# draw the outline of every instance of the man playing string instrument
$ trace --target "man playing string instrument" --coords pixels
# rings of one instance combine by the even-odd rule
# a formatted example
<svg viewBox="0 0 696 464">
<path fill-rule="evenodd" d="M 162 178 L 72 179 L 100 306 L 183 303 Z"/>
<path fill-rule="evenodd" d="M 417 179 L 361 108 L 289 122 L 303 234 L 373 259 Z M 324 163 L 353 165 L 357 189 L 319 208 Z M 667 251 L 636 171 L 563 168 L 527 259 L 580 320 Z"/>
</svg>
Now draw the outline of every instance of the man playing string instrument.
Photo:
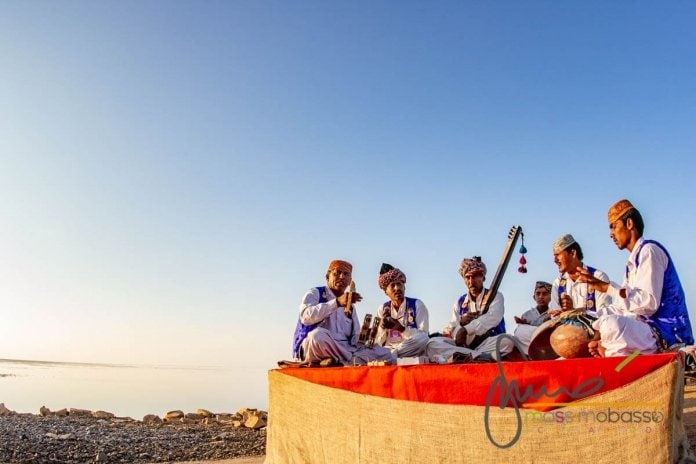
<svg viewBox="0 0 696 464">
<path fill-rule="evenodd" d="M 429 314 L 426 306 L 420 299 L 405 297 L 406 276 L 401 270 L 385 263 L 381 267 L 378 279 L 378 285 L 390 299 L 379 307 L 377 313 L 381 320 L 380 328 L 377 334 L 376 342 L 392 351 L 396 357 L 412 357 L 424 355 L 428 340 Z"/>
<path fill-rule="evenodd" d="M 598 318 L 592 325 L 599 332 L 601 340 L 589 342 L 590 352 L 596 357 L 629 355 L 636 351 L 647 353 L 678 349 L 683 346 L 695 344 L 683 289 L 674 264 L 667 250 L 657 241 L 643 239 L 644 222 L 641 214 L 628 200 L 622 199 L 610 207 L 608 214 L 610 237 L 619 249 L 626 249 L 630 253 L 622 284 L 599 280 L 586 269 L 579 269 L 579 280 L 587 283 L 597 292 L 606 293 L 612 297 L 612 304 L 599 309 Z"/>
<path fill-rule="evenodd" d="M 393 362 L 394 358 L 390 351 L 380 346 L 371 349 L 357 345 L 360 329 L 359 317 L 351 304 L 363 300 L 358 292 L 345 292 L 352 281 L 352 265 L 346 261 L 334 260 L 329 265 L 326 275 L 326 286 L 312 288 L 303 296 L 299 312 L 299 317 L 293 340 L 293 357 L 297 360 L 309 363 L 338 364 L 365 364 L 370 361 L 381 360 Z"/>
<path fill-rule="evenodd" d="M 482 312 L 482 306 L 485 295 L 488 291 L 483 285 L 487 269 L 480 257 L 476 256 L 470 259 L 464 259 L 459 268 L 459 272 L 469 291 L 461 296 L 453 306 L 451 319 L 449 323 L 443 330 L 444 337 L 435 337 L 430 339 L 426 348 L 426 353 L 432 362 L 442 362 L 443 359 L 457 362 L 478 361 L 496 361 L 496 344 L 497 336 L 505 332 L 504 311 L 504 298 L 501 292 L 497 292 L 486 313 Z M 500 353 L 502 357 L 514 349 L 514 341 L 504 337 L 501 341 Z"/>
</svg>

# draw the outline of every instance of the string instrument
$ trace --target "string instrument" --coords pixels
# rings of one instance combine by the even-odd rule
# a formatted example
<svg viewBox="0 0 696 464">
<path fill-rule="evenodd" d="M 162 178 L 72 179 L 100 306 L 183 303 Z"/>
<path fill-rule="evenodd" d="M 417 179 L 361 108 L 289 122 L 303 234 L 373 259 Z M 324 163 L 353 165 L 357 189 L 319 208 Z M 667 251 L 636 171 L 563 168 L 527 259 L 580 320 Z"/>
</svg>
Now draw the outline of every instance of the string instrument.
<svg viewBox="0 0 696 464">
<path fill-rule="evenodd" d="M 352 302 L 353 294 L 355 291 L 355 287 L 356 289 L 355 283 L 351 280 L 349 287 L 349 290 L 347 296 L 347 302 L 345 306 L 344 311 L 345 315 L 349 317 L 352 317 Z"/>
<path fill-rule="evenodd" d="M 508 241 L 499 265 L 488 290 L 485 294 L 482 303 L 480 312 L 476 313 L 475 319 L 488 312 L 489 308 L 496 296 L 501 282 L 508 265 L 517 240 L 520 236 L 524 236 L 520 225 L 514 225 L 510 230 L 508 234 Z M 473 349 L 480 344 L 483 340 L 490 335 L 487 334 L 475 336 L 471 343 L 468 344 L 468 347 Z"/>
</svg>

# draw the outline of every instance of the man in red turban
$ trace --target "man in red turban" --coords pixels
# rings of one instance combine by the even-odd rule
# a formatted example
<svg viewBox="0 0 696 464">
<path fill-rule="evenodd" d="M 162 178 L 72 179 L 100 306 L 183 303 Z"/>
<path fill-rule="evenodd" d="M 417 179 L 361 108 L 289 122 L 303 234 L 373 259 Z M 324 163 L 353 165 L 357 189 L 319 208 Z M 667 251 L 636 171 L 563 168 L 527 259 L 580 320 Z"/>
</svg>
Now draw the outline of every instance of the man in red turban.
<svg viewBox="0 0 696 464">
<path fill-rule="evenodd" d="M 381 320 L 380 328 L 376 337 L 376 342 L 392 351 L 396 357 L 416 357 L 424 354 L 426 345 L 429 339 L 428 334 L 428 323 L 429 317 L 427 308 L 421 300 L 405 296 L 406 276 L 401 270 L 385 263 L 381 267 L 378 279 L 378 285 L 385 293 L 389 297 L 389 301 L 385 302 L 378 308 L 377 313 Z"/>
<path fill-rule="evenodd" d="M 511 352 L 514 348 L 514 342 L 508 338 L 503 338 L 501 342 L 500 351 L 496 353 L 496 342 L 499 335 L 505 333 L 504 310 L 504 299 L 502 293 L 498 291 L 490 304 L 487 311 L 483 312 L 483 305 L 488 289 L 484 288 L 484 284 L 487 268 L 479 256 L 471 258 L 464 258 L 459 267 L 459 272 L 468 288 L 468 292 L 460 296 L 452 309 L 452 316 L 449 323 L 443 330 L 443 337 L 435 337 L 430 339 L 426 348 L 426 353 L 433 362 L 443 362 L 492 361 L 497 360 L 498 355 L 503 356 Z"/>
</svg>

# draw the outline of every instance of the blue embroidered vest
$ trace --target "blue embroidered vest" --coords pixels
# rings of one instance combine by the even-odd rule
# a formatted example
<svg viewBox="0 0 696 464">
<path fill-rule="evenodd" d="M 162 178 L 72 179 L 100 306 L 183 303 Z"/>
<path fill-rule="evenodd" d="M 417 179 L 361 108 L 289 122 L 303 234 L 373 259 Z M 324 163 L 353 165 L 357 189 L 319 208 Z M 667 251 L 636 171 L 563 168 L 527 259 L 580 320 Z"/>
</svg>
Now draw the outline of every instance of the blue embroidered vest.
<svg viewBox="0 0 696 464">
<path fill-rule="evenodd" d="M 595 290 L 588 287 L 585 309 L 591 312 L 596 312 L 595 294 Z M 558 298 L 560 303 L 562 293 L 567 293 L 566 284 L 567 286 L 567 280 L 562 273 L 560 277 L 558 289 Z M 596 271 L 596 269 L 590 266 L 586 266 L 587 269 L 593 276 Z"/>
<path fill-rule="evenodd" d="M 664 274 L 663 287 L 660 300 L 660 305 L 656 312 L 647 318 L 649 324 L 656 328 L 666 343 L 668 347 L 678 343 L 689 345 L 695 344 L 683 289 L 669 253 L 660 243 L 652 240 L 644 240 L 636 254 L 635 264 L 638 268 L 640 251 L 645 244 L 652 243 L 659 247 L 667 255 L 668 264 Z M 628 266 L 625 271 L 628 273 Z"/>
<path fill-rule="evenodd" d="M 316 328 L 320 324 L 318 323 L 307 325 L 303 324 L 298 318 L 293 340 L 293 357 L 297 359 L 301 358 L 300 348 L 302 343 L 307 336 L 309 332 Z M 327 287 L 315 287 L 319 292 L 319 303 L 324 303 L 328 301 L 327 294 Z"/>
<path fill-rule="evenodd" d="M 414 298 L 405 297 L 406 303 L 406 323 L 405 327 L 417 328 L 416 319 L 416 299 Z M 383 304 L 382 311 L 383 309 L 382 315 L 390 314 L 391 302 L 392 301 L 388 301 Z"/>
<path fill-rule="evenodd" d="M 505 323 L 504 318 L 502 318 L 500 323 L 496 326 L 491 329 L 486 333 L 486 337 L 494 336 L 506 332 Z M 468 293 L 466 293 L 459 298 L 458 303 L 459 311 L 459 315 L 461 316 L 466 313 L 469 312 L 469 308 L 467 299 Z M 484 297 L 488 290 L 489 289 L 484 289 Z"/>
</svg>

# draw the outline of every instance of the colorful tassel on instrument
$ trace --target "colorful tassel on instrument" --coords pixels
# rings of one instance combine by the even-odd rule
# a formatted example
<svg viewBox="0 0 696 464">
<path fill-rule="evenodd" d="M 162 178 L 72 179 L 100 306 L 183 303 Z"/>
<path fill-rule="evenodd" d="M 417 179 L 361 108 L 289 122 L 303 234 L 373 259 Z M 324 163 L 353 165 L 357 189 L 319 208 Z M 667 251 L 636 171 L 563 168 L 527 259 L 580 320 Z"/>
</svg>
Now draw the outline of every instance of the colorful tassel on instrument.
<svg viewBox="0 0 696 464">
<path fill-rule="evenodd" d="M 524 245 L 524 235 L 522 232 L 520 237 L 521 241 L 521 245 L 519 251 L 520 254 L 522 255 L 519 260 L 520 265 L 518 268 L 518 272 L 523 273 L 527 273 L 527 270 L 526 265 L 527 261 L 524 255 L 527 253 L 527 249 Z"/>
</svg>

